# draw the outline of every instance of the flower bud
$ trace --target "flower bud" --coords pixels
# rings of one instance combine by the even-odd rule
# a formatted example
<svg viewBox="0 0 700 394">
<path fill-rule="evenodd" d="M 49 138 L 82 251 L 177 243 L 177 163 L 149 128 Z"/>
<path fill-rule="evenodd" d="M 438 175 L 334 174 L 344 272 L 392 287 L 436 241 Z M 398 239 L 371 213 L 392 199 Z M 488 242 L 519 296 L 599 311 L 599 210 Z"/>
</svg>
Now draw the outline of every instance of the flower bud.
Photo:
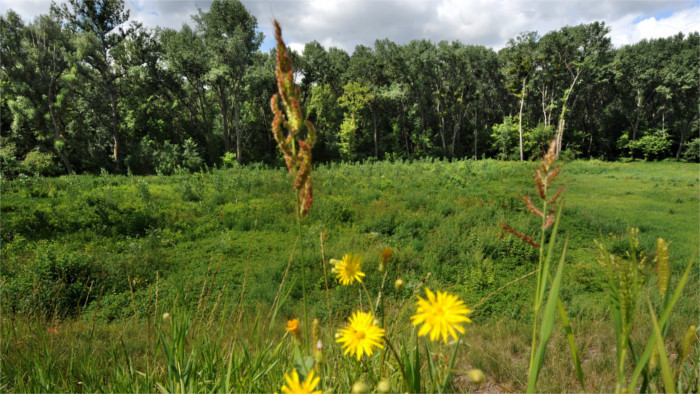
<svg viewBox="0 0 700 394">
<path fill-rule="evenodd" d="M 324 359 L 323 345 L 322 341 L 319 339 L 316 344 L 316 347 L 313 354 L 314 361 L 314 369 L 317 373 L 321 374 L 321 368 L 324 362 L 325 357 Z"/>
<path fill-rule="evenodd" d="M 378 393 L 390 393 L 391 391 L 391 385 L 389 380 L 381 380 L 377 385 L 376 389 Z"/>
<path fill-rule="evenodd" d="M 403 289 L 404 285 L 404 281 L 401 279 L 397 279 L 395 282 L 394 286 L 396 291 L 399 291 Z"/>
<path fill-rule="evenodd" d="M 468 376 L 471 382 L 475 384 L 480 384 L 485 380 L 485 376 L 483 372 L 479 369 L 473 369 L 468 372 Z"/>
<path fill-rule="evenodd" d="M 390 257 L 392 253 L 392 249 L 387 247 L 382 251 L 381 256 L 381 260 L 378 268 L 379 272 L 383 272 L 386 270 L 388 263 Z"/>
<path fill-rule="evenodd" d="M 367 393 L 369 392 L 369 387 L 363 382 L 359 381 L 353 384 L 351 392 L 354 394 L 358 394 Z"/>
<path fill-rule="evenodd" d="M 286 331 L 293 335 L 295 341 L 299 341 L 300 335 L 299 324 L 299 320 L 297 319 L 292 319 L 287 321 L 285 328 Z"/>
<path fill-rule="evenodd" d="M 166 312 L 162 315 L 162 319 L 165 321 L 169 320 L 171 316 L 170 313 Z"/>
</svg>

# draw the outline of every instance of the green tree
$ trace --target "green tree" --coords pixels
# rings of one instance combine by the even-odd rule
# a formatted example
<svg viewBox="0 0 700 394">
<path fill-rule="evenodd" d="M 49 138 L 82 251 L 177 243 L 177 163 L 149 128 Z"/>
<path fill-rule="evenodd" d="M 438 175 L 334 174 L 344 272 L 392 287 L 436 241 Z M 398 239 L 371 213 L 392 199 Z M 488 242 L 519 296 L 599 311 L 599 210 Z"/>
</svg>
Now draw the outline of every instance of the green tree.
<svg viewBox="0 0 700 394">
<path fill-rule="evenodd" d="M 101 91 L 94 91 L 95 96 L 90 100 L 95 106 L 95 113 L 99 114 L 99 118 L 110 131 L 112 141 L 113 159 L 117 169 L 121 168 L 121 122 L 119 108 L 119 104 L 124 94 L 121 84 L 122 72 L 117 65 L 121 59 L 117 56 L 120 52 L 118 48 L 123 45 L 127 38 L 134 30 L 133 25 L 125 30 L 123 26 L 129 19 L 129 11 L 124 9 L 124 0 L 70 0 L 62 5 L 60 11 L 68 26 L 74 31 L 75 43 L 77 50 L 77 60 L 75 64 L 81 76 L 86 79 L 88 84 L 94 87 L 100 87 Z M 98 107 L 99 103 L 108 103 L 108 110 Z M 59 13 L 59 8 L 54 4 L 52 8 Z"/>
<path fill-rule="evenodd" d="M 510 39 L 506 47 L 500 53 L 504 59 L 505 63 L 508 88 L 519 101 L 518 125 L 519 139 L 519 147 L 520 161 L 524 161 L 523 136 L 523 127 L 522 123 L 523 115 L 523 110 L 527 94 L 528 86 L 531 81 L 531 76 L 535 69 L 535 58 L 537 53 L 536 48 L 539 37 L 536 32 L 524 32 L 514 39 Z"/>
<path fill-rule="evenodd" d="M 340 149 L 341 157 L 346 160 L 353 160 L 355 151 L 353 152 L 357 137 L 357 131 L 362 122 L 362 112 L 369 104 L 374 99 L 374 95 L 370 92 L 368 87 L 357 82 L 350 82 L 343 87 L 344 94 L 338 98 L 338 103 L 340 107 L 346 109 L 343 121 L 340 128 Z"/>
<path fill-rule="evenodd" d="M 72 174 L 74 170 L 66 152 L 69 150 L 64 127 L 68 101 L 65 97 L 70 94 L 66 86 L 70 83 L 69 66 L 69 54 L 70 50 L 69 37 L 57 18 L 56 14 L 38 16 L 34 22 L 25 27 L 14 24 L 6 25 L 5 32 L 11 37 L 20 38 L 19 45 L 3 45 L 3 59 L 11 59 L 4 63 L 4 74 L 8 81 L 8 87 L 13 96 L 9 100 L 8 105 L 14 119 L 12 126 L 15 133 L 30 131 L 42 149 L 51 151 L 60 159 L 67 173 Z M 13 32 L 9 28 L 20 28 Z"/>
<path fill-rule="evenodd" d="M 584 24 L 572 27 L 567 26 L 557 31 L 549 33 L 542 37 L 538 43 L 541 58 L 547 65 L 547 78 L 552 79 L 551 83 L 545 85 L 544 91 L 546 94 L 547 86 L 551 86 L 549 110 L 559 107 L 559 115 L 556 129 L 557 153 L 561 152 L 567 111 L 575 97 L 578 85 L 586 82 L 605 65 L 611 49 L 611 42 L 608 36 L 609 28 L 602 22 L 596 22 L 589 24 Z M 554 106 L 554 97 L 557 97 L 558 103 Z M 545 127 L 550 123 L 545 119 Z"/>
<path fill-rule="evenodd" d="M 180 30 L 166 29 L 159 31 L 157 35 L 163 47 L 163 54 L 166 85 L 170 94 L 183 104 L 192 129 L 194 140 L 204 139 L 207 153 L 207 163 L 212 164 L 217 162 L 220 155 L 217 146 L 217 142 L 213 127 L 213 110 L 207 87 L 207 74 L 209 70 L 209 60 L 201 54 L 206 52 L 206 47 L 202 38 L 193 31 L 189 25 L 184 24 Z"/>
<path fill-rule="evenodd" d="M 206 12 L 200 9 L 198 15 L 193 17 L 197 26 L 197 30 L 203 37 L 209 59 L 206 80 L 211 87 L 218 105 L 223 122 L 224 148 L 226 152 L 232 151 L 232 135 L 235 131 L 236 140 L 235 144 L 237 160 L 240 164 L 243 159 L 242 141 L 245 125 L 242 121 L 242 110 L 244 106 L 245 76 L 248 69 L 252 64 L 254 54 L 258 49 L 262 40 L 262 34 L 255 31 L 257 27 L 257 21 L 238 0 L 214 0 L 211 4 L 210 9 Z"/>
</svg>

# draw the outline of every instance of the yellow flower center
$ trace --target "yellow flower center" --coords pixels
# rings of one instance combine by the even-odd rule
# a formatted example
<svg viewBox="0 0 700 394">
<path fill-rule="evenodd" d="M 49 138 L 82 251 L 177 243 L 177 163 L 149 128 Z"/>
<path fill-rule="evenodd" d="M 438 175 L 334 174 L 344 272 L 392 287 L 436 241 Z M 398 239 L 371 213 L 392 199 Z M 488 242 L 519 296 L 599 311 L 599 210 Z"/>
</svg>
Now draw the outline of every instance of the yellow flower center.
<svg viewBox="0 0 700 394">
<path fill-rule="evenodd" d="M 365 338 L 365 336 L 366 336 L 364 331 L 356 331 L 356 338 L 359 340 L 361 340 Z"/>
<path fill-rule="evenodd" d="M 444 310 L 441 306 L 437 306 L 435 309 L 434 313 L 435 317 L 440 317 L 440 318 L 444 316 L 445 315 L 445 311 Z"/>
</svg>

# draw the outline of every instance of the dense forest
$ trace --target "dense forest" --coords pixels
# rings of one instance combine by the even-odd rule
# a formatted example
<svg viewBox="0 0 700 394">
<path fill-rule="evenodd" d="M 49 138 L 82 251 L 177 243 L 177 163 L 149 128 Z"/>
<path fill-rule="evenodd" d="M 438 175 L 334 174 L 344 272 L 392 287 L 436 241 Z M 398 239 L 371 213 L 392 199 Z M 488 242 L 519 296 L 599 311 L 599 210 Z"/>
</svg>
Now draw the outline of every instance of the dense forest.
<svg viewBox="0 0 700 394">
<path fill-rule="evenodd" d="M 306 44 L 302 53 L 292 53 L 305 111 L 318 129 L 318 141 L 313 152 L 315 161 L 395 160 L 428 157 L 453 159 L 493 157 L 508 160 L 527 160 L 541 155 L 549 140 L 556 138 L 562 157 L 659 160 L 667 158 L 697 161 L 700 155 L 699 120 L 700 35 L 696 32 L 640 42 L 619 48 L 613 48 L 605 22 L 563 27 L 542 35 L 528 31 L 512 39 L 498 52 L 483 46 L 444 41 L 414 40 L 404 46 L 381 38 L 371 47 L 358 45 L 351 54 L 337 48 L 325 49 L 317 40 Z M 238 0 L 214 0 L 210 8 L 192 16 L 192 25 L 184 24 L 179 30 L 160 28 L 150 30 L 131 20 L 123 0 L 73 0 L 61 5 L 53 4 L 50 13 L 25 22 L 13 10 L 0 17 L 0 133 L 0 161 L 3 176 L 26 174 L 100 173 L 169 174 L 177 171 L 254 162 L 282 163 L 270 129 L 271 118 L 270 99 L 276 88 L 274 51 L 260 52 L 262 38 L 255 19 Z"/>
</svg>

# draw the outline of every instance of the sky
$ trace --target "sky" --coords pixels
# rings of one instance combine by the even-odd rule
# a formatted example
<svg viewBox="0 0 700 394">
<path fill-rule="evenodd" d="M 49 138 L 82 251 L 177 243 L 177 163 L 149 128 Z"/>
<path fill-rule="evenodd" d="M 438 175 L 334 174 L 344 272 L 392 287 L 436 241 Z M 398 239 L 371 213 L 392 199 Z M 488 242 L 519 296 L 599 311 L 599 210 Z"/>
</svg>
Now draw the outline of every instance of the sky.
<svg viewBox="0 0 700 394">
<path fill-rule="evenodd" d="M 282 26 L 284 39 L 291 48 L 301 52 L 305 43 L 316 40 L 325 47 L 340 47 L 351 54 L 356 45 L 373 46 L 375 40 L 387 38 L 399 44 L 405 44 L 414 39 L 428 39 L 433 42 L 457 40 L 466 44 L 483 45 L 497 50 L 505 46 L 508 40 L 525 31 L 535 31 L 542 35 L 567 25 L 571 26 L 603 20 L 611 29 L 609 36 L 616 47 L 647 39 L 672 36 L 681 31 L 685 34 L 700 30 L 700 1 L 657 0 L 334 0 L 261 0 L 242 2 L 257 19 L 259 29 L 266 36 L 261 48 L 265 52 L 274 46 L 272 22 L 276 17 Z M 178 29 L 185 23 L 193 25 L 191 17 L 199 8 L 207 10 L 211 1 L 193 0 L 124 0 L 131 11 L 131 19 L 142 22 L 147 28 L 166 27 Z M 5 14 L 9 8 L 18 13 L 26 22 L 41 14 L 49 13 L 50 0 L 0 0 L 0 14 Z"/>
</svg>

